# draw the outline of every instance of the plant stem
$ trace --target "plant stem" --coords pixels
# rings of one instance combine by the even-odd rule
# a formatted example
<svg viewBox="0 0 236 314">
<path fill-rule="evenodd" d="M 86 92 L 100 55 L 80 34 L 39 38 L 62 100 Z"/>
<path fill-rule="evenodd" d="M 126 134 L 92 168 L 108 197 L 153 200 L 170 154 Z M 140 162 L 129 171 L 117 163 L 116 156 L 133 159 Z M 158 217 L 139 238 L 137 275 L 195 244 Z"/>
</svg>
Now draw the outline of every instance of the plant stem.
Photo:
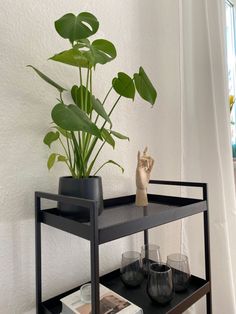
<svg viewBox="0 0 236 314">
<path fill-rule="evenodd" d="M 86 176 L 89 176 L 93 167 L 94 164 L 98 156 L 106 142 L 104 141 L 97 152 L 94 158 L 89 167 L 87 173 L 86 171 Z"/>
<path fill-rule="evenodd" d="M 85 102 L 84 107 L 85 105 L 85 112 L 87 113 L 89 108 L 88 107 L 88 103 L 87 105 L 88 99 L 88 91 L 89 77 L 90 71 L 88 67 L 87 73 L 86 86 Z"/>
<path fill-rule="evenodd" d="M 76 162 L 76 166 L 79 171 L 79 177 L 83 177 L 85 175 L 84 162 L 78 143 L 74 134 L 74 132 L 71 132 L 74 146 L 76 159 L 77 159 Z"/>
<path fill-rule="evenodd" d="M 72 160 L 71 155 L 69 142 L 67 134 L 68 134 L 68 131 L 66 131 L 66 139 L 68 151 L 69 158 L 71 167 L 72 167 Z"/>
<path fill-rule="evenodd" d="M 90 93 L 89 108 L 91 108 L 90 117 L 91 122 L 92 120 L 92 115 L 93 109 L 91 104 L 92 92 L 92 69 L 88 70 L 90 71 L 90 83 L 89 81 L 90 87 Z M 88 133 L 86 135 L 85 144 L 84 151 L 86 155 L 89 146 L 92 135 Z"/>
<path fill-rule="evenodd" d="M 87 163 L 93 150 L 97 142 L 98 138 L 94 138 L 91 144 L 91 146 L 90 146 L 85 158 L 85 159 Z M 111 115 L 117 104 L 122 96 L 119 96 L 118 98 L 111 109 L 108 115 L 109 116 Z M 92 167 L 94 163 L 96 159 L 95 158 L 95 160 L 93 160 L 91 164 L 90 164 L 88 172 L 87 171 L 86 175 L 89 171 L 89 175 L 90 173 L 92 168 L 91 165 L 92 163 Z M 102 145 L 98 151 L 96 155 L 96 158 L 97 158 L 98 155 L 106 142 L 104 141 Z M 104 121 L 104 122 L 100 130 L 102 130 L 104 127 L 107 121 Z"/>
<path fill-rule="evenodd" d="M 65 152 L 68 162 L 66 161 L 65 161 L 68 167 L 69 168 L 71 173 L 73 177 L 76 175 L 72 166 L 72 163 L 71 156 L 69 156 L 65 146 L 63 143 L 63 142 L 60 138 L 59 136 L 59 140 Z M 69 146 L 68 147 L 68 152 L 69 150 Z M 69 145 L 69 143 L 67 144 Z M 68 139 L 67 140 L 68 142 Z"/>
<path fill-rule="evenodd" d="M 81 109 L 84 110 L 83 93 L 83 90 L 82 85 L 83 87 L 82 72 L 81 67 L 79 67 L 79 76 L 80 80 L 81 94 Z"/>
<path fill-rule="evenodd" d="M 102 103 L 102 105 L 104 105 L 109 95 L 113 88 L 112 86 L 107 93 Z M 98 113 L 94 123 L 96 124 L 97 121 L 99 117 Z"/>
<path fill-rule="evenodd" d="M 62 96 L 62 92 L 60 92 L 60 99 L 62 103 L 64 103 L 63 100 Z"/>
<path fill-rule="evenodd" d="M 91 106 L 91 102 L 92 94 L 92 67 L 90 70 L 90 108 Z M 91 108 L 91 109 L 90 118 L 92 121 L 92 116 L 93 108 Z"/>
</svg>

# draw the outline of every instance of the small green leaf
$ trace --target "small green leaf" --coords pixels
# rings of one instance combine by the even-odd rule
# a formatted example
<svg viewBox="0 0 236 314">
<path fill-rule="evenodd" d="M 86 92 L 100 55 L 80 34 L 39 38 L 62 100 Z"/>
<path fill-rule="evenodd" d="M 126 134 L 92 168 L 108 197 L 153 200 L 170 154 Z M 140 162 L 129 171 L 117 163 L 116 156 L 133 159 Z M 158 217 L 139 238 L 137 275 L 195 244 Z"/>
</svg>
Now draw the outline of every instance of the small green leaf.
<svg viewBox="0 0 236 314">
<path fill-rule="evenodd" d="M 49 170 L 53 167 L 54 163 L 55 163 L 57 154 L 53 153 L 49 156 L 47 164 L 47 166 Z"/>
<path fill-rule="evenodd" d="M 98 29 L 99 25 L 99 23 L 96 17 L 92 14 L 88 12 L 83 12 L 76 16 L 74 14 L 70 13 L 66 14 L 56 21 L 55 22 L 55 26 L 56 30 L 60 36 L 66 39 L 68 39 L 73 43 L 74 41 L 86 38 L 96 33 Z"/>
<path fill-rule="evenodd" d="M 31 65 L 27 65 L 27 67 L 31 67 L 42 79 L 48 83 L 53 86 L 61 93 L 64 91 L 65 91 L 67 90 L 56 83 L 47 76 L 33 66 Z"/>
<path fill-rule="evenodd" d="M 47 133 L 44 138 L 43 142 L 50 148 L 50 147 L 52 143 L 52 142 L 57 141 L 60 135 L 59 132 L 53 132 L 51 131 Z"/>
<path fill-rule="evenodd" d="M 92 103 L 92 107 L 97 113 L 99 115 L 104 118 L 104 120 L 108 122 L 112 127 L 112 123 L 102 104 L 99 99 L 98 99 L 93 96 L 92 97 L 91 99 Z"/>
<path fill-rule="evenodd" d="M 84 52 L 80 52 L 79 50 L 75 49 L 72 48 L 72 49 L 64 51 L 58 54 L 57 54 L 50 58 L 48 59 L 55 61 L 63 63 L 68 65 L 77 66 L 75 67 L 89 68 L 90 66 L 90 62 L 88 58 L 86 56 Z"/>
<path fill-rule="evenodd" d="M 132 78 L 127 75 L 126 73 L 120 72 L 118 73 L 118 77 L 113 79 L 112 81 L 112 85 L 115 90 L 119 95 L 129 98 L 134 99 L 135 93 L 135 87 Z"/>
<path fill-rule="evenodd" d="M 116 137 L 120 139 L 127 140 L 129 141 L 129 137 L 126 136 L 118 132 L 111 130 L 110 129 L 110 133 Z"/>
<path fill-rule="evenodd" d="M 113 60 L 116 56 L 117 55 L 115 47 L 110 41 L 103 39 L 99 39 L 94 41 L 93 40 L 92 46 L 91 44 L 90 51 L 86 53 L 89 55 L 91 54 L 91 63 L 93 60 L 93 64 L 94 66 L 99 63 L 100 64 L 104 64 Z"/>
<path fill-rule="evenodd" d="M 70 132 L 65 130 L 58 126 L 54 126 L 53 128 L 57 129 L 63 136 L 69 139 L 72 139 L 72 136 Z"/>
<path fill-rule="evenodd" d="M 140 67 L 139 72 L 134 74 L 134 79 L 136 88 L 140 96 L 145 100 L 154 105 L 154 104 L 156 100 L 157 94 L 156 90 L 152 84 L 150 80 L 142 67 Z"/>
<path fill-rule="evenodd" d="M 122 173 L 124 173 L 124 168 L 116 162 L 112 160 L 110 160 L 106 162 L 109 163 L 113 164 L 117 166 L 121 169 Z"/>
<path fill-rule="evenodd" d="M 79 87 L 76 85 L 74 85 L 71 90 L 71 95 L 74 102 L 81 110 L 82 108 L 82 103 L 86 109 L 86 111 L 88 114 L 90 113 L 92 109 L 92 105 L 90 101 L 90 97 L 91 97 L 90 91 L 87 90 L 85 86 L 81 85 Z M 86 97 L 86 92 L 87 94 L 87 98 Z M 86 102 L 86 98 L 87 100 L 87 103 L 84 102 Z M 81 98 L 81 94 L 82 92 L 82 96 Z"/>
<path fill-rule="evenodd" d="M 74 105 L 68 105 L 68 106 L 61 103 L 58 103 L 53 109 L 51 114 L 53 119 L 54 123 L 60 127 L 65 130 L 72 131 L 82 131 L 87 132 L 101 139 L 101 136 L 100 131 L 97 127 L 89 118 L 78 106 Z"/>
<path fill-rule="evenodd" d="M 62 155 L 58 155 L 57 161 L 60 162 L 66 162 L 67 160 L 67 158 L 66 157 Z"/>
<path fill-rule="evenodd" d="M 123 174 L 124 172 L 124 168 L 116 162 L 112 160 L 109 160 L 103 164 L 98 169 L 94 174 L 94 175 L 98 174 L 96 173 L 99 172 L 105 165 L 110 163 L 115 165 L 119 167 L 121 170 Z"/>
<path fill-rule="evenodd" d="M 113 147 L 113 150 L 115 146 L 115 142 L 114 140 L 110 134 L 107 130 L 103 128 L 101 132 L 101 134 L 104 140 Z"/>
</svg>

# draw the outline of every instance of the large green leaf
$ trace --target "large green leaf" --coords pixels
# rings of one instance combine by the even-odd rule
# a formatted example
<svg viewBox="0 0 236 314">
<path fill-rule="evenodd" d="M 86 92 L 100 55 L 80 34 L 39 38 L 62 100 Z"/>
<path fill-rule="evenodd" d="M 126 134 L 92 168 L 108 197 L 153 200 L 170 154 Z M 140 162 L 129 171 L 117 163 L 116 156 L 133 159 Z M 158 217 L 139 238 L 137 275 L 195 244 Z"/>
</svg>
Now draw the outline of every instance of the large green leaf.
<svg viewBox="0 0 236 314">
<path fill-rule="evenodd" d="M 145 100 L 154 105 L 157 95 L 157 93 L 155 89 L 147 75 L 142 67 L 140 67 L 139 72 L 134 74 L 134 79 L 136 88 L 140 96 Z"/>
<path fill-rule="evenodd" d="M 74 105 L 68 105 L 68 106 L 61 103 L 59 103 L 53 108 L 52 113 L 52 118 L 55 124 L 57 124 L 57 125 L 65 130 L 72 131 L 82 131 L 87 132 L 101 139 L 101 136 L 100 131 L 97 127 L 88 117 L 78 106 Z"/>
<path fill-rule="evenodd" d="M 54 163 L 55 163 L 57 154 L 53 153 L 49 156 L 47 163 L 47 166 L 49 170 L 53 167 Z"/>
<path fill-rule="evenodd" d="M 115 142 L 111 135 L 110 134 L 107 130 L 103 128 L 101 132 L 101 134 L 104 140 L 114 148 L 115 146 Z"/>
<path fill-rule="evenodd" d="M 92 108 L 92 106 L 90 98 L 90 93 L 86 88 L 85 86 L 81 85 L 79 87 L 76 85 L 74 85 L 71 90 L 71 95 L 74 102 L 81 110 L 82 108 L 82 103 L 85 109 L 86 107 L 86 112 L 89 113 L 91 112 Z M 87 96 L 86 98 L 86 94 L 87 92 Z"/>
<path fill-rule="evenodd" d="M 96 33 L 98 29 L 99 25 L 99 23 L 96 17 L 92 14 L 88 12 L 83 12 L 75 16 L 74 14 L 70 13 L 66 14 L 56 21 L 55 22 L 55 26 L 56 30 L 59 34 L 61 36 L 64 38 L 68 39 L 73 43 L 74 41 L 86 38 Z"/>
<path fill-rule="evenodd" d="M 60 136 L 59 132 L 56 131 L 56 132 L 51 131 L 47 133 L 44 138 L 43 142 L 50 147 L 53 142 L 58 140 L 59 136 Z"/>
<path fill-rule="evenodd" d="M 129 141 L 129 137 L 126 136 L 118 132 L 111 130 L 110 129 L 110 133 L 116 137 L 120 139 L 127 140 Z"/>
<path fill-rule="evenodd" d="M 48 83 L 53 86 L 61 93 L 64 91 L 65 91 L 67 90 L 56 83 L 47 76 L 33 66 L 31 65 L 27 65 L 27 67 L 31 67 L 42 79 Z"/>
<path fill-rule="evenodd" d="M 92 105 L 93 109 L 97 112 L 97 114 L 104 118 L 104 120 L 108 122 L 112 127 L 112 123 L 102 104 L 99 99 L 97 99 L 93 96 L 92 95 L 91 102 L 92 100 Z"/>
<path fill-rule="evenodd" d="M 89 59 L 84 53 L 79 51 L 80 50 L 74 49 L 72 47 L 72 49 L 64 51 L 58 54 L 57 54 L 50 58 L 48 59 L 55 61 L 70 65 L 78 67 L 88 68 L 90 67 L 90 63 Z"/>
<path fill-rule="evenodd" d="M 104 39 L 100 39 L 93 41 L 93 42 L 90 47 L 90 51 L 84 54 L 89 55 L 91 55 L 90 63 L 92 61 L 94 66 L 99 63 L 100 64 L 104 64 L 113 60 L 116 56 L 116 51 L 115 47 L 111 42 Z"/>
<path fill-rule="evenodd" d="M 134 99 L 135 93 L 135 87 L 132 78 L 125 73 L 121 72 L 119 72 L 118 75 L 118 77 L 113 79 L 112 81 L 112 85 L 115 90 L 119 95 L 129 98 Z"/>
</svg>

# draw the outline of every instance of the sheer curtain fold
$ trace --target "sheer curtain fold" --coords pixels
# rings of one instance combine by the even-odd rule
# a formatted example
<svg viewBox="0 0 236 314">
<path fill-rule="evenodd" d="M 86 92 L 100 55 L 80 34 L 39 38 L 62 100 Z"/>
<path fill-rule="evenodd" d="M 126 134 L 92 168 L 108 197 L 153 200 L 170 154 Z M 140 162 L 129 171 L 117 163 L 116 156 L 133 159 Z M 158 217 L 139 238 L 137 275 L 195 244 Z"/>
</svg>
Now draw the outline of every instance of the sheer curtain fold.
<svg viewBox="0 0 236 314">
<path fill-rule="evenodd" d="M 208 182 L 209 197 L 212 281 L 213 314 L 236 314 L 236 302 L 235 298 L 236 286 L 236 248 L 235 240 L 236 236 L 236 207 L 233 166 L 230 139 L 230 121 L 228 103 L 228 94 L 225 49 L 225 12 L 223 0 L 179 0 L 180 22 L 180 34 L 181 46 L 180 50 L 181 108 L 182 163 L 181 167 L 183 180 Z M 201 234 L 201 218 L 183 220 L 182 231 L 183 250 L 189 255 L 193 271 L 203 276 L 202 259 L 202 245 L 203 239 L 196 236 Z M 195 307 L 193 312 L 201 314 L 205 312 L 203 304 Z"/>
</svg>

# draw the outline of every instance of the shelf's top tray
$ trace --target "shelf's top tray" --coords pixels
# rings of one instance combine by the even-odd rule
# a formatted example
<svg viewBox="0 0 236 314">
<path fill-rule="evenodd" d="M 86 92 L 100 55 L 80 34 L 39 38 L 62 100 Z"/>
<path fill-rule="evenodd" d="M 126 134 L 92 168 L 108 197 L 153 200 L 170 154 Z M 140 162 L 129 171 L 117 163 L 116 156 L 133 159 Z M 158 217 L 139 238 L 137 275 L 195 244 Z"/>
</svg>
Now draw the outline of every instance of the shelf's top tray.
<svg viewBox="0 0 236 314">
<path fill-rule="evenodd" d="M 126 196 L 122 197 L 105 200 L 104 205 L 105 209 L 99 217 L 97 223 L 98 227 L 98 236 L 99 244 L 107 242 L 138 232 L 180 219 L 189 216 L 208 210 L 206 201 L 195 199 L 167 196 L 150 194 L 148 195 L 149 203 L 146 208 L 138 207 L 135 204 L 135 195 Z M 92 224 L 90 223 L 81 223 L 75 218 L 62 216 L 59 210 L 56 209 L 42 210 L 41 222 L 71 233 L 89 240 L 91 240 Z"/>
</svg>

